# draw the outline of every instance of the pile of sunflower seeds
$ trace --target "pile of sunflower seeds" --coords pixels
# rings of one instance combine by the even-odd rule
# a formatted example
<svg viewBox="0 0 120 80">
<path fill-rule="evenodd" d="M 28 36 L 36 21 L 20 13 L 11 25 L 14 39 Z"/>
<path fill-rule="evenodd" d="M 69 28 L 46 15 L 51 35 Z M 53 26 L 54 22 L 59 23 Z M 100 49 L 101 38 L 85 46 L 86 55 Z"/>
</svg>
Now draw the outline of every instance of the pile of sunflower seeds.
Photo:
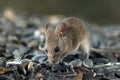
<svg viewBox="0 0 120 80">
<path fill-rule="evenodd" d="M 14 15 L 12 19 L 8 16 L 0 15 L 0 80 L 54 80 L 104 80 L 119 80 L 120 78 L 120 53 L 114 53 L 116 54 L 110 53 L 101 53 L 91 52 L 90 59 L 93 61 L 94 65 L 93 67 L 86 67 L 82 65 L 82 61 L 81 60 L 82 56 L 79 51 L 74 55 L 70 55 L 64 58 L 63 62 L 62 62 L 58 64 L 50 64 L 47 59 L 47 56 L 45 50 L 45 41 L 44 24 L 47 22 L 53 22 L 51 23 L 55 25 L 58 23 L 51 17 L 56 17 L 57 21 L 61 20 L 61 16 L 55 16 L 39 17 L 35 15 L 29 16 L 26 14 L 17 15 L 12 13 Z M 107 49 L 111 48 L 114 49 L 120 49 L 120 42 L 119 44 L 120 38 L 120 27 L 108 26 L 109 27 L 103 26 L 101 27 L 92 25 L 88 25 L 89 29 L 91 33 L 91 46 L 96 48 Z"/>
</svg>

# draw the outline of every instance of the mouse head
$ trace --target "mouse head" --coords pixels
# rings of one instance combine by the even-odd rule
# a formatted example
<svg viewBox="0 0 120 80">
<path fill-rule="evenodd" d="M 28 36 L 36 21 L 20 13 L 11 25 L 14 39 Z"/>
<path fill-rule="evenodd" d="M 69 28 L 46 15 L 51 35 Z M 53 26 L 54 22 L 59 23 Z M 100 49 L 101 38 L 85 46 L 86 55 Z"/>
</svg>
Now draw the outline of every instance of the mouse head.
<svg viewBox="0 0 120 80">
<path fill-rule="evenodd" d="M 59 24 L 55 30 L 51 27 L 49 27 L 51 26 L 47 24 L 46 27 L 46 45 L 47 47 L 46 51 L 48 56 L 48 59 L 50 63 L 59 63 L 59 60 L 60 62 L 63 57 L 64 57 L 65 53 L 66 45 L 65 47 L 66 43 L 66 32 L 67 28 L 66 30 L 67 27 L 65 23 L 60 23 L 62 24 Z"/>
</svg>

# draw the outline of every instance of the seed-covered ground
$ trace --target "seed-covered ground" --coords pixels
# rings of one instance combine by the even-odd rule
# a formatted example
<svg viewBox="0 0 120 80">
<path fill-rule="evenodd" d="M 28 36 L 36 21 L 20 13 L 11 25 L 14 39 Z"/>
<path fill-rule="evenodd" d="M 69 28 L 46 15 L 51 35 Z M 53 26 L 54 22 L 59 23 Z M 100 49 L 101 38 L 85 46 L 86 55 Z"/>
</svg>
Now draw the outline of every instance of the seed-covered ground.
<svg viewBox="0 0 120 80">
<path fill-rule="evenodd" d="M 48 16 L 44 16 L 40 17 L 35 15 L 19 14 L 17 15 L 11 12 L 11 16 L 9 11 L 4 13 L 4 15 L 0 15 L 0 80 L 120 80 L 120 30 L 120 26 L 113 26 L 115 25 L 109 26 L 101 26 L 85 23 L 88 28 L 91 35 L 90 39 L 91 47 L 92 47 L 99 49 L 108 50 L 113 50 L 116 52 L 112 52 L 114 51 L 103 53 L 102 51 L 101 53 L 95 52 L 91 52 L 90 58 L 93 62 L 94 63 L 93 67 L 86 67 L 82 65 L 82 60 L 81 62 L 82 56 L 78 50 L 75 55 L 70 55 L 64 58 L 63 62 L 58 64 L 50 64 L 47 59 L 47 56 L 45 50 L 45 24 L 47 23 L 51 23 L 55 27 L 57 23 L 65 17 L 60 15 Z"/>
</svg>

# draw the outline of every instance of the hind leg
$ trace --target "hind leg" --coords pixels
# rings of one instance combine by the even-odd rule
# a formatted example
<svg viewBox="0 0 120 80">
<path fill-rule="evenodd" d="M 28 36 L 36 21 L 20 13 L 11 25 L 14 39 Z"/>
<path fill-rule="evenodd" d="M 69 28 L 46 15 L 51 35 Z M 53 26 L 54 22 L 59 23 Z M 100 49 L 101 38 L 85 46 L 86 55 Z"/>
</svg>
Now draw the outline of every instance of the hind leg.
<svg viewBox="0 0 120 80">
<path fill-rule="evenodd" d="M 89 59 L 90 53 L 90 48 L 89 50 L 90 45 L 89 47 L 89 41 L 88 40 L 84 40 L 81 45 L 81 49 L 83 53 L 83 60 Z"/>
<path fill-rule="evenodd" d="M 81 45 L 81 49 L 83 53 L 83 65 L 87 67 L 92 67 L 93 65 L 93 64 L 92 60 L 89 59 L 90 53 L 90 49 L 89 42 L 86 38 L 86 41 L 85 39 Z"/>
</svg>

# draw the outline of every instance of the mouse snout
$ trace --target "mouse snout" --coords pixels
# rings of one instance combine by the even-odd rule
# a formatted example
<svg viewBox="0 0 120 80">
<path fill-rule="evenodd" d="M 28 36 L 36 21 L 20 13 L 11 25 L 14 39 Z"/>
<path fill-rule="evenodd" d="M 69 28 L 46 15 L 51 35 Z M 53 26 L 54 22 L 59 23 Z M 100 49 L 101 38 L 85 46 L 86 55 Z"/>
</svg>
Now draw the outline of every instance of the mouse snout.
<svg viewBox="0 0 120 80">
<path fill-rule="evenodd" d="M 56 64 L 60 63 L 60 59 L 59 58 L 55 58 L 55 56 L 51 57 L 48 57 L 48 61 L 52 64 Z"/>
</svg>

